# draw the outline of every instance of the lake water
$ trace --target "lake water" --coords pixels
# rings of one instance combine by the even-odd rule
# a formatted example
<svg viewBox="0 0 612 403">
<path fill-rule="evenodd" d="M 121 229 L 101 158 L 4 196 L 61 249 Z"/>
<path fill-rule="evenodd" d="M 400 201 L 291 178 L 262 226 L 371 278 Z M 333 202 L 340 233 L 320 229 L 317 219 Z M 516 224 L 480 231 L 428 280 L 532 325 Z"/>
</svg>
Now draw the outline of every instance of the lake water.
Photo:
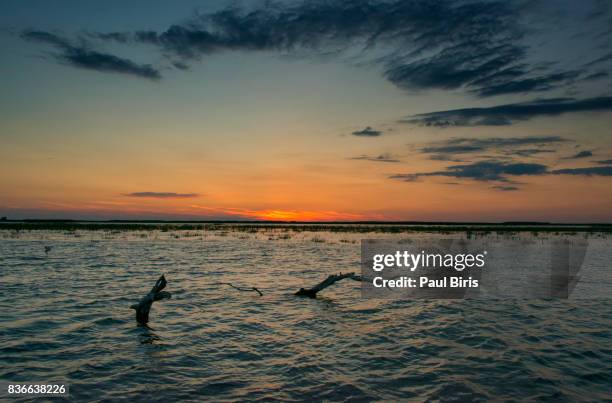
<svg viewBox="0 0 612 403">
<path fill-rule="evenodd" d="M 122 232 L 0 231 L 1 292 L 0 297 L 0 379 L 7 381 L 68 383 L 71 399 L 93 401 L 118 399 L 155 401 L 200 400 L 337 400 L 344 401 L 412 399 L 417 400 L 480 400 L 501 399 L 584 400 L 599 401 L 612 398 L 612 302 L 608 300 L 438 300 L 422 301 L 362 299 L 359 283 L 347 280 L 324 290 L 316 300 L 299 298 L 292 295 L 299 287 L 313 285 L 336 271 L 359 271 L 360 239 L 367 237 L 433 237 L 437 234 L 368 234 L 271 230 L 254 232 L 234 231 L 150 231 Z M 149 327 L 138 326 L 129 307 L 145 294 L 163 272 L 173 299 L 154 303 Z M 609 269 L 612 255 L 612 237 L 592 235 L 587 260 L 601 269 Z M 265 295 L 238 291 L 217 282 L 259 287 Z"/>
</svg>

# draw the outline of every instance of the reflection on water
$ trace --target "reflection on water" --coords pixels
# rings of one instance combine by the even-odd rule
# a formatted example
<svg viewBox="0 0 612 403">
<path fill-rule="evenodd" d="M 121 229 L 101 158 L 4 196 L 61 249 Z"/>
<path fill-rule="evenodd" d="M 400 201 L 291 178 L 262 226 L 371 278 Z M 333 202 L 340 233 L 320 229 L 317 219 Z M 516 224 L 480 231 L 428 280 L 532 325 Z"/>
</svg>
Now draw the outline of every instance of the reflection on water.
<svg viewBox="0 0 612 403">
<path fill-rule="evenodd" d="M 157 231 L 69 233 L 0 231 L 0 266 L 2 270 L 0 301 L 0 377 L 5 380 L 37 382 L 67 382 L 73 399 L 110 400 L 122 397 L 151 401 L 206 398 L 251 400 L 270 398 L 294 400 L 445 399 L 473 400 L 504 399 L 602 400 L 610 396 L 612 381 L 612 303 L 608 301 L 413 301 L 360 299 L 359 283 L 347 281 L 326 289 L 316 301 L 291 296 L 301 286 L 314 284 L 332 272 L 359 270 L 359 241 L 365 234 L 299 233 L 221 233 Z M 165 272 L 173 299 L 154 303 L 149 327 L 138 326 L 129 306 L 147 292 L 160 274 Z M 601 268 L 609 266 L 612 240 L 600 237 L 590 240 L 588 262 Z M 260 288 L 264 296 L 213 284 L 220 281 Z M 414 238 L 437 235 L 411 234 Z"/>
<path fill-rule="evenodd" d="M 138 327 L 141 331 L 139 335 L 139 339 L 142 345 L 143 344 L 152 344 L 161 340 L 161 339 L 154 331 L 149 325 L 143 324 L 137 324 Z"/>
</svg>

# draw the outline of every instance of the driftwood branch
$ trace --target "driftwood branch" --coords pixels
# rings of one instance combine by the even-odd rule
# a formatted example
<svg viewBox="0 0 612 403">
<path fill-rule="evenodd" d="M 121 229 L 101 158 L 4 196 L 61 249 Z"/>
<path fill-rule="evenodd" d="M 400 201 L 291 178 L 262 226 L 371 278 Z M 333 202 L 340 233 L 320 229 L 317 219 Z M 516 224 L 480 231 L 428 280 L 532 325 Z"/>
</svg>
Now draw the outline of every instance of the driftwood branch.
<svg viewBox="0 0 612 403">
<path fill-rule="evenodd" d="M 316 298 L 317 293 L 339 281 L 348 278 L 357 281 L 363 281 L 362 277 L 355 274 L 356 273 L 350 272 L 352 273 L 341 273 L 333 275 L 328 276 L 325 280 L 319 283 L 311 288 L 299 288 L 301 289 L 294 294 L 297 296 L 304 296 L 312 298 Z"/>
<path fill-rule="evenodd" d="M 144 324 L 148 323 L 149 317 L 149 312 L 154 301 L 159 301 L 165 299 L 170 299 L 172 295 L 168 292 L 162 291 L 166 286 L 167 282 L 163 274 L 157 281 L 149 293 L 142 297 L 138 304 L 134 304 L 129 307 L 136 310 L 136 319 L 139 323 Z"/>
<path fill-rule="evenodd" d="M 235 286 L 231 283 L 227 282 L 221 282 L 215 284 L 224 285 L 228 285 L 233 288 L 240 291 L 255 291 L 261 296 L 263 296 L 263 294 L 258 288 L 254 287 L 239 287 Z"/>
</svg>

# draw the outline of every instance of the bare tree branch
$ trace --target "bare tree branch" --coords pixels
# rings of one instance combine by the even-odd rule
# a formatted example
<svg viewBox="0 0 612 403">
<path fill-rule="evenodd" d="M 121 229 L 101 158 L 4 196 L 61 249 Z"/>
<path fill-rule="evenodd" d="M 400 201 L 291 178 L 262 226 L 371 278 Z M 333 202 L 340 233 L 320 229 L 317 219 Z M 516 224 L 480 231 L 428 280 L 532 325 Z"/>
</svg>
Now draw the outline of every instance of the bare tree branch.
<svg viewBox="0 0 612 403">
<path fill-rule="evenodd" d="M 341 273 L 333 275 L 328 276 L 325 280 L 312 287 L 307 289 L 302 288 L 294 294 L 300 296 L 306 296 L 312 298 L 316 298 L 316 294 L 326 288 L 343 279 L 348 278 L 357 281 L 363 281 L 362 277 L 357 275 L 353 272 L 349 273 Z"/>
<path fill-rule="evenodd" d="M 216 283 L 214 284 L 224 285 L 228 285 L 233 288 L 240 291 L 256 291 L 261 296 L 263 296 L 263 294 L 258 288 L 254 287 L 239 287 L 235 286 L 231 283 L 227 282 L 219 282 L 221 283 Z"/>
<path fill-rule="evenodd" d="M 157 281 L 149 293 L 142 297 L 138 304 L 134 304 L 129 307 L 136 310 L 136 319 L 139 323 L 144 324 L 148 323 L 149 317 L 149 312 L 154 301 L 159 301 L 165 299 L 170 299 L 172 295 L 168 292 L 162 291 L 166 286 L 167 282 L 163 274 Z"/>
</svg>

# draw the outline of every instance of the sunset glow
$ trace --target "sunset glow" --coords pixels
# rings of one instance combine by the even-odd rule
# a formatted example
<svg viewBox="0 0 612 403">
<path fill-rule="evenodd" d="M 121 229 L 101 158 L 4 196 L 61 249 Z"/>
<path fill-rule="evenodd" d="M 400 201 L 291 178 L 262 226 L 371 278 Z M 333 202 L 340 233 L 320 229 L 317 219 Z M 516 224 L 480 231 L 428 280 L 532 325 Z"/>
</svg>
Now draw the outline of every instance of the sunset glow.
<svg viewBox="0 0 612 403">
<path fill-rule="evenodd" d="M 612 106 L 609 47 L 604 16 L 580 23 L 594 15 L 587 4 L 565 3 L 554 17 L 546 11 L 520 10 L 511 4 L 489 9 L 467 6 L 456 10 L 451 2 L 440 2 L 428 15 L 401 1 L 397 13 L 374 1 L 375 16 L 366 24 L 351 20 L 366 12 L 357 5 L 328 5 L 339 17 L 339 22 L 310 33 L 311 26 L 296 24 L 295 31 L 285 32 L 283 16 L 294 15 L 302 22 L 317 18 L 317 10 L 297 3 L 283 12 L 254 3 L 235 8 L 220 0 L 197 10 L 188 4 L 152 5 L 149 17 L 140 16 L 136 6 L 113 2 L 106 11 L 122 19 L 96 19 L 96 5 L 85 16 L 67 8 L 53 18 L 47 6 L 32 10 L 23 3 L 12 3 L 0 19 L 5 29 L 0 39 L 9 57 L 2 58 L 0 177 L 0 216 L 19 218 L 347 221 L 363 220 L 484 221 L 530 220 L 596 222 L 612 220 L 612 142 L 609 135 Z M 448 37 L 445 14 L 461 13 L 461 35 Z M 233 29 L 221 17 L 230 14 L 237 25 L 246 24 L 244 36 L 229 44 Z M 24 16 L 31 12 L 47 22 L 39 27 Z M 412 25 L 427 27 L 427 34 L 401 28 Z M 538 12 L 538 29 L 526 30 L 533 18 Z M 195 34 L 174 37 L 178 26 Z M 247 20 L 248 10 L 260 19 Z M 215 44 L 197 42 L 206 37 Z"/>
</svg>

